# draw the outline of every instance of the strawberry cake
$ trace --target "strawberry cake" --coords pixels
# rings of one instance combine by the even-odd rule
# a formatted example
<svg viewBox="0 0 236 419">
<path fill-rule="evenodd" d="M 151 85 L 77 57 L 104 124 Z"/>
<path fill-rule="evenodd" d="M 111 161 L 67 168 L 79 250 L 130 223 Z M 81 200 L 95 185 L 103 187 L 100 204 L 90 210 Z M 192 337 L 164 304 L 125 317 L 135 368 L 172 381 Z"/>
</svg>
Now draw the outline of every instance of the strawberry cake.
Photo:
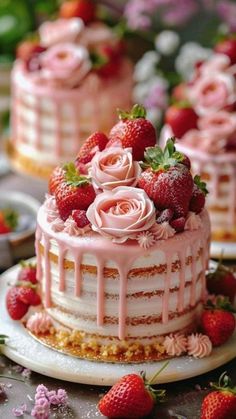
<svg viewBox="0 0 236 419">
<path fill-rule="evenodd" d="M 210 229 L 208 214 L 204 206 L 205 200 L 203 183 L 199 181 L 197 186 L 190 172 L 190 162 L 188 158 L 175 150 L 174 143 L 169 139 L 164 150 L 157 146 L 155 129 L 145 117 L 145 110 L 136 104 L 130 113 L 120 112 L 120 120 L 111 130 L 107 139 L 103 133 L 92 134 L 84 143 L 75 161 L 54 169 L 49 182 L 49 193 L 38 214 L 36 237 L 37 277 L 41 284 L 41 294 L 44 310 L 30 318 L 26 325 L 31 334 L 53 348 L 87 359 L 117 362 L 136 362 L 152 360 L 189 353 L 197 357 L 209 355 L 212 344 L 206 336 L 192 334 L 196 330 L 201 313 L 206 291 L 205 271 L 208 261 Z M 88 158 L 85 165 L 85 154 Z"/>
<path fill-rule="evenodd" d="M 236 114 L 235 110 L 236 98 L 236 83 L 235 79 L 236 71 L 235 66 L 236 60 L 232 62 L 228 56 L 224 54 L 214 53 L 208 60 L 198 65 L 191 83 L 179 85 L 174 92 L 176 103 L 167 110 L 166 117 L 166 125 L 163 130 L 162 136 L 164 140 L 171 136 L 175 135 L 177 139 L 176 146 L 179 151 L 185 153 L 191 160 L 193 173 L 199 173 L 203 180 L 207 180 L 209 191 L 209 196 L 207 200 L 207 206 L 210 215 L 212 230 L 212 239 L 216 242 L 235 242 L 236 238 Z"/>
<path fill-rule="evenodd" d="M 115 121 L 114 117 L 117 107 L 129 108 L 131 103 L 132 89 L 132 63 L 125 57 L 124 44 L 112 29 L 103 23 L 87 17 L 84 22 L 78 15 L 77 10 L 68 10 L 62 7 L 60 17 L 55 21 L 43 23 L 39 29 L 39 40 L 26 41 L 18 48 L 18 58 L 13 66 L 12 81 L 11 140 L 9 146 L 9 154 L 14 167 L 22 172 L 41 177 L 48 177 L 54 167 L 58 164 L 72 159 L 88 135 L 94 131 L 101 131 L 108 132 Z"/>
</svg>

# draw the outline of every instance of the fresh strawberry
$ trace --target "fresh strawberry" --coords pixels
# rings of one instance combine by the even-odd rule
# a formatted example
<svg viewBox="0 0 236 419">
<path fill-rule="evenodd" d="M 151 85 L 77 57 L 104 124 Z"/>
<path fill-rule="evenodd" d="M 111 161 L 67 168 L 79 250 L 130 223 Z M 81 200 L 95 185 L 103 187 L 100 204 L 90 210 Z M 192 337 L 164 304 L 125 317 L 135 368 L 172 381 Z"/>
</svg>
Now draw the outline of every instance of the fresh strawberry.
<svg viewBox="0 0 236 419">
<path fill-rule="evenodd" d="M 56 190 L 59 185 L 60 184 L 64 181 L 65 177 L 65 169 L 64 171 L 63 167 L 57 166 L 52 172 L 49 181 L 49 190 L 50 194 L 54 195 Z"/>
<path fill-rule="evenodd" d="M 27 312 L 30 304 L 26 304 L 19 299 L 20 289 L 19 287 L 11 287 L 8 291 L 6 297 L 6 304 L 7 310 L 10 316 L 13 320 L 20 320 Z"/>
<path fill-rule="evenodd" d="M 122 377 L 103 397 L 98 404 L 98 408 L 102 414 L 110 418 L 141 418 L 148 415 L 153 409 L 155 402 L 161 401 L 165 395 L 165 390 L 156 390 L 152 389 L 151 384 L 160 372 L 165 368 L 168 363 L 166 363 L 148 384 L 145 379 L 145 375 L 129 374 Z"/>
<path fill-rule="evenodd" d="M 104 133 L 100 132 L 96 132 L 92 134 L 85 140 L 85 141 L 80 150 L 76 158 L 76 165 L 81 164 L 86 164 L 90 162 L 94 156 L 97 151 L 101 151 L 104 150 L 108 142 L 108 138 L 107 137 Z"/>
<path fill-rule="evenodd" d="M 39 59 L 40 54 L 46 50 L 46 48 L 42 47 L 38 42 L 37 40 L 28 40 L 24 41 L 18 46 L 17 51 L 17 57 L 21 59 L 25 64 L 28 71 L 36 71 L 40 69 L 41 65 Z"/>
<path fill-rule="evenodd" d="M 185 133 L 190 130 L 197 128 L 198 117 L 193 108 L 188 105 L 180 103 L 171 105 L 166 111 L 165 120 L 166 124 L 170 125 L 174 135 L 178 138 L 182 138 Z"/>
<path fill-rule="evenodd" d="M 94 200 L 96 195 L 93 187 L 88 177 L 79 175 L 81 174 L 76 170 L 74 163 L 70 163 L 64 166 L 65 174 L 64 181 L 61 182 L 56 189 L 55 194 L 56 201 L 59 213 L 64 222 L 75 209 L 86 210 L 89 206 Z"/>
<path fill-rule="evenodd" d="M 63 2 L 60 8 L 60 17 L 68 19 L 69 18 L 77 17 L 82 19 L 83 20 L 85 24 L 87 24 L 95 20 L 96 14 L 96 7 L 95 3 L 91 0 L 68 0 Z"/>
<path fill-rule="evenodd" d="M 92 53 L 93 68 L 96 72 L 98 74 L 102 77 L 106 77 L 106 78 L 115 76 L 119 73 L 122 60 L 121 61 L 122 55 L 122 51 L 119 46 L 119 44 L 115 45 L 116 46 L 110 45 L 102 45 L 96 52 Z"/>
<path fill-rule="evenodd" d="M 184 156 L 182 161 L 180 162 L 187 167 L 189 169 L 191 169 L 191 162 L 189 158 L 184 153 L 183 156 Z"/>
<path fill-rule="evenodd" d="M 9 209 L 3 209 L 1 210 L 0 211 L 0 234 L 7 234 L 15 230 L 18 224 L 18 214 L 15 210 Z"/>
<path fill-rule="evenodd" d="M 228 38 L 230 39 L 226 39 L 218 43 L 215 47 L 215 51 L 218 53 L 227 55 L 230 59 L 232 65 L 236 64 L 236 39 L 234 38 Z"/>
<path fill-rule="evenodd" d="M 218 384 L 212 383 L 210 387 L 213 387 L 214 391 L 208 394 L 204 399 L 201 408 L 201 414 L 200 419 L 236 419 L 236 387 L 232 387 L 231 380 L 226 374 L 226 371 L 220 376 Z"/>
<path fill-rule="evenodd" d="M 205 205 L 205 196 L 206 196 L 208 192 L 206 188 L 206 183 L 201 181 L 200 176 L 196 175 L 194 178 L 194 184 L 192 196 L 190 202 L 189 210 L 196 213 L 197 214 L 201 212 Z"/>
<path fill-rule="evenodd" d="M 27 305 L 31 306 L 36 306 L 40 304 L 41 304 L 41 300 L 40 296 L 37 293 L 34 288 L 30 287 L 31 286 L 23 285 L 24 286 L 19 285 L 18 288 L 19 289 L 18 294 L 18 300 L 22 302 Z"/>
<path fill-rule="evenodd" d="M 173 88 L 172 95 L 173 100 L 178 102 L 182 102 L 187 100 L 187 84 L 182 82 Z"/>
<path fill-rule="evenodd" d="M 140 188 L 144 189 L 147 194 L 153 201 L 158 210 L 171 209 L 174 211 L 175 218 L 186 217 L 189 210 L 189 203 L 192 195 L 193 185 L 193 180 L 190 171 L 185 165 L 181 164 L 184 158 L 183 154 L 176 152 L 173 140 L 169 139 L 163 152 L 159 146 L 147 148 L 145 155 L 145 161 L 143 167 L 148 169 L 144 170 L 139 178 L 138 185 Z"/>
<path fill-rule="evenodd" d="M 144 156 L 144 152 L 146 147 L 153 147 L 156 143 L 156 134 L 155 129 L 151 122 L 145 119 L 146 115 L 146 111 L 144 107 L 136 104 L 132 109 L 130 113 L 121 111 L 119 111 L 119 116 L 120 120 L 111 130 L 109 136 L 110 140 L 106 147 L 114 146 L 112 145 L 120 144 L 123 148 L 132 147 L 133 160 L 142 160 Z"/>
<path fill-rule="evenodd" d="M 18 281 L 22 281 L 29 282 L 33 284 L 37 284 L 38 282 L 36 276 L 36 265 L 25 261 L 20 261 L 21 269 L 19 272 L 18 277 Z"/>
<path fill-rule="evenodd" d="M 222 260 L 220 260 L 215 269 L 210 271 L 206 276 L 207 283 L 206 281 L 208 292 L 211 294 L 219 295 L 223 295 L 229 298 L 230 302 L 233 304 L 235 298 L 236 292 L 236 277 L 232 271 L 227 267 L 222 264 Z"/>
<path fill-rule="evenodd" d="M 88 225 L 90 224 L 90 223 L 86 215 L 86 211 L 84 210 L 73 210 L 72 213 L 72 217 L 76 223 L 79 228 L 83 228 Z"/>
<path fill-rule="evenodd" d="M 184 228 L 186 220 L 184 217 L 180 217 L 180 218 L 175 219 L 170 222 L 171 227 L 175 229 L 177 231 L 175 232 L 180 232 L 184 230 Z"/>
<path fill-rule="evenodd" d="M 174 215 L 174 211 L 171 209 L 169 208 L 164 210 L 159 214 L 158 215 L 158 216 L 156 220 L 157 223 L 160 224 L 164 222 L 168 222 L 171 221 Z"/>
<path fill-rule="evenodd" d="M 206 308 L 203 312 L 201 319 L 201 324 L 203 332 L 209 337 L 211 341 L 213 346 L 219 346 L 225 343 L 232 335 L 235 329 L 235 318 L 232 311 L 234 311 L 232 307 L 227 299 L 218 298 L 215 306 L 209 300 L 207 303 Z"/>
</svg>

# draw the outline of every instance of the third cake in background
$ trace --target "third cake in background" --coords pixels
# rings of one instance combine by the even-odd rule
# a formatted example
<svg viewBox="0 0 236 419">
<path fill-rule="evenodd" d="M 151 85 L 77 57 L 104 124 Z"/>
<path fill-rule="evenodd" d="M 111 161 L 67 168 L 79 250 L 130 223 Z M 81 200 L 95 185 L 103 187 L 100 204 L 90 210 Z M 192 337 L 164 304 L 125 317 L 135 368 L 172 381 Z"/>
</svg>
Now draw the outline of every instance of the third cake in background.
<svg viewBox="0 0 236 419">
<path fill-rule="evenodd" d="M 179 85 L 173 93 L 175 102 L 166 112 L 166 124 L 161 135 L 163 140 L 174 134 L 178 140 L 176 144 L 178 150 L 185 153 L 191 158 L 193 172 L 201 174 L 202 178 L 207 181 L 209 193 L 207 200 L 207 206 L 210 214 L 212 229 L 212 237 L 214 241 L 236 241 L 236 111 L 235 107 L 236 101 L 236 83 L 235 79 L 236 71 L 235 64 L 230 57 L 225 54 L 213 53 L 209 59 L 198 64 L 192 79 L 189 83 Z"/>
<path fill-rule="evenodd" d="M 94 131 L 108 132 L 115 121 L 115 111 L 117 107 L 129 108 L 131 103 L 132 89 L 132 63 L 125 57 L 124 44 L 115 31 L 97 19 L 95 7 L 88 1 L 88 8 L 87 12 L 65 7 L 68 2 L 62 5 L 59 18 L 55 21 L 43 23 L 39 29 L 39 40 L 29 41 L 24 42 L 18 49 L 18 58 L 15 63 L 12 75 L 12 123 L 10 153 L 14 166 L 21 171 L 41 177 L 47 177 L 56 164 L 70 160 L 78 151 L 84 140 Z"/>
</svg>

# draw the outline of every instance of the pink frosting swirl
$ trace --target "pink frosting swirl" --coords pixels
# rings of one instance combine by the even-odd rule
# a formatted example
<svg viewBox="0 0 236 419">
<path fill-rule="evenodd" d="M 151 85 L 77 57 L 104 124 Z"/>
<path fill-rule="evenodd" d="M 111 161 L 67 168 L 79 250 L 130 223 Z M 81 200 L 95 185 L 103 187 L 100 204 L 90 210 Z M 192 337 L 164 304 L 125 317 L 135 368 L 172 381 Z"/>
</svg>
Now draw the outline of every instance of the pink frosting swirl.
<svg viewBox="0 0 236 419">
<path fill-rule="evenodd" d="M 63 42 L 75 42 L 79 34 L 83 31 L 84 27 L 84 23 L 83 23 L 82 19 L 74 17 L 76 18 L 64 19 L 59 19 L 52 21 L 44 22 L 39 28 L 40 42 L 43 46 L 48 47 Z"/>
<path fill-rule="evenodd" d="M 115 187 L 122 186 L 136 186 L 138 178 L 141 173 L 141 167 L 137 161 L 133 161 L 131 148 L 124 149 L 119 147 L 112 147 L 96 153 L 91 163 L 90 174 L 93 180 L 94 186 L 97 188 L 108 190 L 114 189 Z"/>
<path fill-rule="evenodd" d="M 224 111 L 219 111 L 215 114 L 211 114 L 201 117 L 198 121 L 198 128 L 211 136 L 215 136 L 215 138 L 226 139 L 231 136 L 236 134 L 236 113 L 231 113 Z"/>
<path fill-rule="evenodd" d="M 179 356 L 186 352 L 187 350 L 187 339 L 183 334 L 179 333 L 173 334 L 171 332 L 171 334 L 165 337 L 163 344 L 166 351 L 168 355 L 173 356 Z"/>
<path fill-rule="evenodd" d="M 58 217 L 53 220 L 52 219 L 51 225 L 51 229 L 55 232 L 60 232 L 64 230 L 64 223 L 62 219 Z"/>
<path fill-rule="evenodd" d="M 198 79 L 196 81 L 190 88 L 188 94 L 190 99 L 195 106 L 195 111 L 200 115 L 206 115 L 210 113 L 214 113 L 222 109 L 231 104 L 235 101 L 236 97 L 235 90 L 235 82 L 234 77 L 229 74 L 225 73 L 216 73 L 214 74 L 204 75 Z"/>
<path fill-rule="evenodd" d="M 50 331 L 53 325 L 50 316 L 45 312 L 37 312 L 32 315 L 28 320 L 26 324 L 27 329 L 36 334 L 44 334 Z"/>
<path fill-rule="evenodd" d="M 195 358 L 201 358 L 206 357 L 210 355 L 212 351 L 212 344 L 208 336 L 200 333 L 195 333 L 197 334 L 192 334 L 188 336 L 187 347 L 188 355 L 190 355 L 194 357 Z"/>
<path fill-rule="evenodd" d="M 187 216 L 186 221 L 184 226 L 184 230 L 189 230 L 191 231 L 199 229 L 202 225 L 202 223 L 201 219 L 199 215 L 195 213 L 190 211 Z"/>
<path fill-rule="evenodd" d="M 59 214 L 56 202 L 55 197 L 48 194 L 46 194 L 46 199 L 44 204 L 46 215 L 47 213 L 46 217 L 48 222 L 52 222 L 58 218 L 59 218 Z"/>
<path fill-rule="evenodd" d="M 155 244 L 156 240 L 154 234 L 153 234 L 149 231 L 146 231 L 139 233 L 136 238 L 136 241 L 137 239 L 139 245 L 145 249 L 147 249 L 153 245 Z"/>
<path fill-rule="evenodd" d="M 217 154 L 221 152 L 225 148 L 226 144 L 226 140 L 218 138 L 214 135 L 211 134 L 213 133 L 202 131 L 196 130 L 192 129 L 194 130 L 190 130 L 186 133 L 184 135 L 181 140 L 181 143 L 185 144 L 190 147 L 195 148 L 195 147 L 199 150 L 209 153 L 213 154 Z"/>
<path fill-rule="evenodd" d="M 156 223 L 152 226 L 151 230 L 150 230 L 154 236 L 156 240 L 165 240 L 169 238 L 174 236 L 176 232 L 170 225 L 168 222 L 164 222 L 160 224 Z"/>
<path fill-rule="evenodd" d="M 103 192 L 96 197 L 94 202 L 90 206 L 87 211 L 87 217 L 92 225 L 92 229 L 102 235 L 112 239 L 115 242 L 122 243 L 129 239 L 135 239 L 135 238 L 139 232 L 148 230 L 155 222 L 155 210 L 154 205 L 147 195 L 144 190 L 138 188 L 128 187 L 118 187 L 110 191 Z"/>
<path fill-rule="evenodd" d="M 88 52 L 84 47 L 78 46 L 71 43 L 61 43 L 51 47 L 46 51 L 40 55 L 40 61 L 42 68 L 42 77 L 50 84 L 58 86 L 65 86 L 71 88 L 75 87 L 87 74 L 91 68 L 91 64 Z"/>
<path fill-rule="evenodd" d="M 69 216 L 65 222 L 63 231 L 71 236 L 78 236 L 83 235 L 87 232 L 91 230 L 91 228 L 89 224 L 82 228 L 79 228 L 76 223 L 72 216 Z"/>
</svg>

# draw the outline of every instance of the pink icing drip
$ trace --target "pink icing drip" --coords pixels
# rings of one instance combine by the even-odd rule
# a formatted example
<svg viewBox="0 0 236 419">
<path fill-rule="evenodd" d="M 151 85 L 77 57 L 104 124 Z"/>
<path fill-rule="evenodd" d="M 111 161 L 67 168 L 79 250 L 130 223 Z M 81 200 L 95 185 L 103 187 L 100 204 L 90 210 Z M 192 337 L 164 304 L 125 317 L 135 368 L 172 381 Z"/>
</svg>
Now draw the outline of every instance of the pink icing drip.
<svg viewBox="0 0 236 419">
<path fill-rule="evenodd" d="M 192 261 L 191 268 L 192 278 L 190 294 L 190 305 L 193 306 L 195 305 L 196 301 L 196 283 L 197 279 L 196 270 L 196 260 L 194 256 L 196 254 L 197 248 L 197 244 L 195 243 L 191 245 Z"/>
<path fill-rule="evenodd" d="M 75 255 L 75 293 L 76 297 L 79 297 L 81 294 L 81 271 L 80 269 L 81 261 L 79 254 Z"/>
<path fill-rule="evenodd" d="M 104 315 L 104 283 L 103 276 L 104 262 L 101 258 L 97 258 L 97 323 L 98 327 L 103 325 Z"/>
<path fill-rule="evenodd" d="M 162 322 L 165 324 L 168 323 L 169 313 L 169 298 L 170 290 L 171 270 L 172 263 L 171 256 L 171 252 L 170 254 L 167 250 L 166 255 L 166 260 L 167 268 L 165 276 L 165 284 L 163 300 L 162 318 Z"/>
<path fill-rule="evenodd" d="M 35 237 L 35 248 L 37 259 L 37 265 L 36 276 L 38 281 L 41 281 L 42 277 L 42 267 L 41 256 L 40 247 L 40 243 L 42 236 L 42 232 L 39 226 L 37 224 L 37 227 Z"/>
<path fill-rule="evenodd" d="M 44 235 L 44 241 L 45 239 L 44 248 L 45 268 L 45 307 L 47 308 L 51 307 L 51 282 L 50 263 L 49 253 L 50 249 L 50 239 L 48 235 Z"/>
<path fill-rule="evenodd" d="M 180 261 L 181 265 L 179 275 L 180 284 L 179 286 L 178 305 L 178 311 L 181 312 L 183 311 L 184 305 L 184 298 L 185 280 L 185 272 L 186 254 L 186 250 L 184 247 L 181 252 L 178 252 L 178 254 Z"/>
<path fill-rule="evenodd" d="M 124 339 L 126 334 L 125 331 L 126 322 L 127 306 L 126 296 L 127 292 L 127 282 L 128 270 L 125 269 L 125 268 L 118 267 L 119 270 L 120 282 L 120 289 L 119 310 L 119 329 L 118 333 L 119 339 Z"/>
<path fill-rule="evenodd" d="M 205 268 L 207 269 L 206 262 L 206 260 L 208 265 L 208 258 L 207 260 L 208 255 L 208 251 L 207 247 L 203 241 L 202 245 L 202 249 L 201 260 L 203 269 Z M 201 297 L 204 302 L 206 295 L 206 278 L 204 274 L 202 274 L 201 279 L 201 284 L 202 288 Z"/>
<path fill-rule="evenodd" d="M 60 243 L 58 260 L 59 270 L 59 290 L 60 292 L 64 292 L 66 288 L 65 283 L 65 276 L 64 261 L 65 255 L 67 250 L 65 245 L 63 244 L 65 243 Z"/>
</svg>

